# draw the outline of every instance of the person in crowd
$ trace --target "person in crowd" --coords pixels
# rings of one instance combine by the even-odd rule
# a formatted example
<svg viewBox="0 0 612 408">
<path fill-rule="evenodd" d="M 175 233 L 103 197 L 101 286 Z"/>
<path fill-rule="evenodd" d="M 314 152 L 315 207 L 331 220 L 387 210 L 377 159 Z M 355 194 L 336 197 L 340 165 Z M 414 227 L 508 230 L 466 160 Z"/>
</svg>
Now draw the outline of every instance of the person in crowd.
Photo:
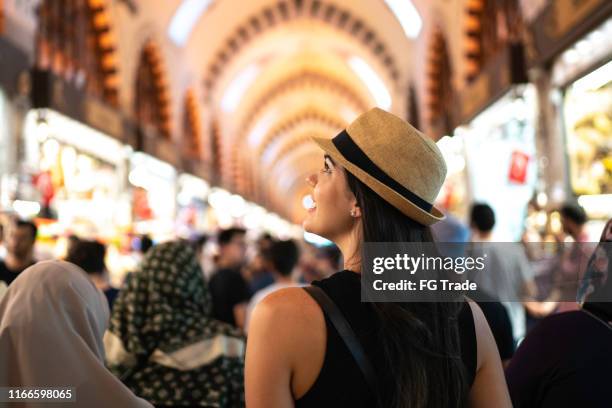
<svg viewBox="0 0 612 408">
<path fill-rule="evenodd" d="M 139 252 L 144 256 L 146 255 L 150 248 L 154 247 L 154 243 L 153 241 L 149 235 L 145 234 L 140 237 L 140 239 Z"/>
<path fill-rule="evenodd" d="M 80 240 L 72 244 L 65 261 L 73 263 L 80 267 L 87 272 L 97 288 L 103 292 L 107 299 L 111 311 L 119 290 L 111 286 L 108 271 L 105 264 L 106 250 L 106 246 L 98 241 Z"/>
<path fill-rule="evenodd" d="M 363 242 L 433 242 L 429 226 L 444 217 L 432 204 L 445 178 L 446 166 L 440 151 L 430 139 L 399 118 L 375 107 L 359 117 L 334 139 L 314 138 L 325 152 L 322 170 L 308 179 L 313 187 L 314 204 L 303 223 L 306 230 L 335 242 L 343 254 L 344 270 L 312 285 L 322 291 L 339 310 L 333 313 L 334 317 L 342 316 L 354 330 L 355 338 L 337 330 L 319 304 L 305 288 L 285 288 L 268 295 L 255 309 L 250 326 L 246 360 L 246 401 L 250 408 L 291 406 L 302 407 L 461 407 L 469 404 L 476 407 L 509 407 L 510 401 L 497 348 L 482 312 L 473 302 L 385 303 L 360 302 Z M 345 342 L 345 338 L 352 338 L 350 349 Z M 356 352 L 357 345 L 361 346 L 362 352 Z"/>
<path fill-rule="evenodd" d="M 107 365 L 134 393 L 150 401 L 157 407 L 191 407 L 200 406 L 223 407 L 240 407 L 244 405 L 243 381 L 244 349 L 244 339 L 238 330 L 213 318 L 210 295 L 197 259 L 189 245 L 182 242 L 170 242 L 156 245 L 148 252 L 139 269 L 130 276 L 117 298 L 111 318 L 110 328 L 104 339 Z"/>
<path fill-rule="evenodd" d="M 486 255 L 485 269 L 481 271 L 471 271 L 469 278 L 476 282 L 480 291 L 484 292 L 494 299 L 501 301 L 507 311 L 511 321 L 514 340 L 516 344 L 526 335 L 526 314 L 524 303 L 530 302 L 536 296 L 536 287 L 533 270 L 528 260 L 523 246 L 516 243 L 492 243 L 492 233 L 496 222 L 494 210 L 486 203 L 475 203 L 471 209 L 470 216 L 472 235 L 472 243 L 469 250 L 471 256 L 477 257 Z"/>
<path fill-rule="evenodd" d="M 35 263 L 34 254 L 34 249 L 37 233 L 37 227 L 33 222 L 21 220 L 16 220 L 9 226 L 6 242 L 7 253 L 5 258 L 0 261 L 0 281 L 4 281 L 6 285 L 10 285 L 12 281 L 16 279 L 19 274 L 27 268 Z"/>
<path fill-rule="evenodd" d="M 75 234 L 69 234 L 66 238 L 66 249 L 65 253 L 67 257 L 70 252 L 71 252 L 73 247 L 80 241 L 80 238 Z"/>
<path fill-rule="evenodd" d="M 297 284 L 292 277 L 292 273 L 297 264 L 299 257 L 299 248 L 293 240 L 282 240 L 273 243 L 269 249 L 264 253 L 267 269 L 271 270 L 274 277 L 274 283 L 256 292 L 251 299 L 248 306 L 245 327 L 245 332 L 248 332 L 248 327 L 252 313 L 256 305 L 268 295 L 280 289 L 288 287 L 297 286 Z"/>
<path fill-rule="evenodd" d="M 217 239 L 219 248 L 219 253 L 217 261 L 217 270 L 211 278 L 209 284 L 212 297 L 214 315 L 217 319 L 240 328 L 244 327 L 248 302 L 251 296 L 247 283 L 241 273 L 241 269 L 245 262 L 246 252 L 245 230 L 240 228 L 230 228 L 220 232 Z"/>
<path fill-rule="evenodd" d="M 207 243 L 209 239 L 208 235 L 204 234 L 200 234 L 202 235 L 198 235 L 192 242 L 192 245 L 197 259 L 201 261 L 203 259 L 203 255 L 206 243 Z"/>
<path fill-rule="evenodd" d="M 514 340 L 511 322 L 506 308 L 498 301 L 494 298 L 481 291 L 477 291 L 475 298 L 478 305 L 481 309 L 491 329 L 504 366 L 508 364 L 514 353 Z M 470 236 L 470 229 L 458 219 L 447 212 L 443 220 L 432 225 L 432 232 L 436 240 L 437 248 L 443 257 L 464 257 L 466 254 L 467 246 Z"/>
<path fill-rule="evenodd" d="M 265 260 L 265 252 L 268 251 L 275 241 L 270 234 L 265 233 L 257 241 L 257 247 L 255 255 L 246 268 L 246 273 L 249 279 L 249 284 L 251 293 L 255 293 L 274 283 L 275 279 L 273 272 L 267 268 L 268 264 Z"/>
<path fill-rule="evenodd" d="M 83 271 L 73 264 L 61 261 L 44 261 L 28 268 L 10 286 L 7 293 L 0 303 L 0 382 L 3 387 L 71 387 L 72 401 L 64 405 L 84 408 L 129 407 L 153 407 L 147 402 L 137 397 L 112 374 L 104 365 L 103 335 L 108 326 L 109 311 L 106 300 Z M 25 407 L 41 407 L 43 402 L 34 403 L 14 404 Z"/>
<path fill-rule="evenodd" d="M 588 235 L 585 230 L 585 225 L 588 220 L 585 210 L 576 203 L 566 203 L 560 208 L 562 230 L 565 235 L 571 238 L 573 242 L 567 250 L 561 250 L 557 261 L 551 269 L 553 287 L 546 301 L 542 303 L 543 310 L 535 311 L 540 316 L 549 314 L 553 311 L 560 312 L 574 310 L 578 307 L 576 299 L 579 283 L 584 276 L 587 261 L 593 252 L 594 248 L 589 242 Z M 560 245 L 564 240 L 564 235 L 556 237 Z"/>
<path fill-rule="evenodd" d="M 338 270 L 341 265 L 340 263 L 342 255 L 340 251 L 336 245 L 332 244 L 333 245 L 328 245 L 317 248 L 315 255 L 315 266 L 317 271 L 318 279 L 323 279 L 329 277 Z"/>
<path fill-rule="evenodd" d="M 308 244 L 305 248 L 299 261 L 298 274 L 298 281 L 303 284 L 329 277 L 340 269 L 342 265 L 341 259 L 343 255 L 335 244 L 318 247 Z"/>
<path fill-rule="evenodd" d="M 589 271 L 593 268 L 592 289 L 586 292 L 582 309 L 555 314 L 545 318 L 530 332 L 521 344 L 506 371 L 507 379 L 514 407 L 588 407 L 610 407 L 610 372 L 612 372 L 612 278 L 612 220 L 609 220 L 603 231 L 600 244 L 589 263 Z"/>
</svg>

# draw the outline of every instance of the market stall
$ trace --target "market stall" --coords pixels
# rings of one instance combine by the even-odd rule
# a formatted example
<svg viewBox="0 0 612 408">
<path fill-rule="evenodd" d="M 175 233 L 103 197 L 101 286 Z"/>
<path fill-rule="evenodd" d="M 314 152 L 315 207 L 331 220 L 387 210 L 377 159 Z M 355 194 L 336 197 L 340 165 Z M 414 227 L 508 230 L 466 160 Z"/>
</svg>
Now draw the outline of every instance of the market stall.
<svg viewBox="0 0 612 408">
<path fill-rule="evenodd" d="M 552 180 L 556 178 L 563 189 L 562 200 L 576 199 L 585 209 L 590 219 L 587 230 L 591 239 L 597 240 L 604 222 L 612 216 L 612 2 L 592 0 L 583 2 L 551 2 L 534 21 L 531 28 L 533 43 L 530 65 L 536 68 L 543 66 L 550 77 L 550 86 L 544 89 L 547 101 L 552 104 L 552 120 L 544 137 L 553 139 L 564 147 L 549 160 L 562 163 L 562 167 L 547 177 Z M 558 226 L 556 210 L 560 200 L 547 196 L 539 201 L 550 203 L 538 209 L 541 224 L 546 216 L 544 231 L 554 233 Z"/>
<path fill-rule="evenodd" d="M 40 238 L 49 244 L 55 255 L 61 256 L 64 248 L 54 246 L 59 238 L 74 234 L 80 237 L 101 239 L 106 242 L 117 240 L 125 231 L 129 230 L 131 221 L 129 198 L 125 191 L 125 181 L 127 173 L 127 159 L 131 149 L 105 134 L 50 109 L 33 109 L 26 116 L 24 128 L 24 157 L 20 164 L 20 181 L 16 203 L 22 211 L 30 210 L 30 215 L 47 221 L 41 221 Z"/>
</svg>

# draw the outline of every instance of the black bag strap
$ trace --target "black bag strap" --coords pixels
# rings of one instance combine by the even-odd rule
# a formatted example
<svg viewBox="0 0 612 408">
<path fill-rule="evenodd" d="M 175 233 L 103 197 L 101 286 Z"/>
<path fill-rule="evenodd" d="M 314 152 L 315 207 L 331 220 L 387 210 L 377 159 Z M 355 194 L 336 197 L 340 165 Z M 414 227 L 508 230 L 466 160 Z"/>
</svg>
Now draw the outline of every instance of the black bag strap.
<svg viewBox="0 0 612 408">
<path fill-rule="evenodd" d="M 370 361 L 367 357 L 355 333 L 343 314 L 334 302 L 320 287 L 314 286 L 308 286 L 303 288 L 319 305 L 324 312 L 328 317 L 347 347 L 360 369 L 372 391 L 376 391 L 376 379 L 373 367 Z"/>
</svg>

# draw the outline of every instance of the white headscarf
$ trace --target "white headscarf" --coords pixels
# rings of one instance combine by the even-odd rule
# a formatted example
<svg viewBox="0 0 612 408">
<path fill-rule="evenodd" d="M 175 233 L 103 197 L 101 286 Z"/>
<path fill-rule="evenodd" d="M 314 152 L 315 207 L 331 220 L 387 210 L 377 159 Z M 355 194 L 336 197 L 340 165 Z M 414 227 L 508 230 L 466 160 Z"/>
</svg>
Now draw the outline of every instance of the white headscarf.
<svg viewBox="0 0 612 408">
<path fill-rule="evenodd" d="M 104 367 L 103 335 L 108 325 L 109 311 L 106 299 L 81 269 L 70 263 L 58 261 L 47 261 L 38 263 L 24 271 L 10 286 L 0 305 L 0 386 L 11 387 L 75 387 L 76 401 L 52 405 L 71 407 L 153 407 L 149 403 L 137 397 Z M 48 403 L 28 403 L 23 405 L 11 404 L 16 406 L 29 407 L 48 406 Z"/>
</svg>

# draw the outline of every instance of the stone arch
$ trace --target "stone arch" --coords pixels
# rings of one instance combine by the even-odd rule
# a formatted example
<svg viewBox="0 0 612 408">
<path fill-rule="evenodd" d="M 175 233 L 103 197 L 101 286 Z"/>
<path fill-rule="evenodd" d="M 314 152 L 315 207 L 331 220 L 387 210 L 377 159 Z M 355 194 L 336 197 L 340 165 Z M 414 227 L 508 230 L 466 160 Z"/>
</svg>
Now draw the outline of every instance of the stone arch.
<svg viewBox="0 0 612 408">
<path fill-rule="evenodd" d="M 264 32 L 281 24 L 298 18 L 307 17 L 332 26 L 355 37 L 381 61 L 382 65 L 386 67 L 390 77 L 396 82 L 400 79 L 399 69 L 395 60 L 391 55 L 380 36 L 376 33 L 376 29 L 351 12 L 327 0 L 279 0 L 276 4 L 266 7 L 247 18 L 229 35 L 208 66 L 205 70 L 204 86 L 207 93 L 213 88 L 222 71 L 222 67 L 228 64 L 234 56 L 238 55 L 242 48 Z"/>
</svg>

